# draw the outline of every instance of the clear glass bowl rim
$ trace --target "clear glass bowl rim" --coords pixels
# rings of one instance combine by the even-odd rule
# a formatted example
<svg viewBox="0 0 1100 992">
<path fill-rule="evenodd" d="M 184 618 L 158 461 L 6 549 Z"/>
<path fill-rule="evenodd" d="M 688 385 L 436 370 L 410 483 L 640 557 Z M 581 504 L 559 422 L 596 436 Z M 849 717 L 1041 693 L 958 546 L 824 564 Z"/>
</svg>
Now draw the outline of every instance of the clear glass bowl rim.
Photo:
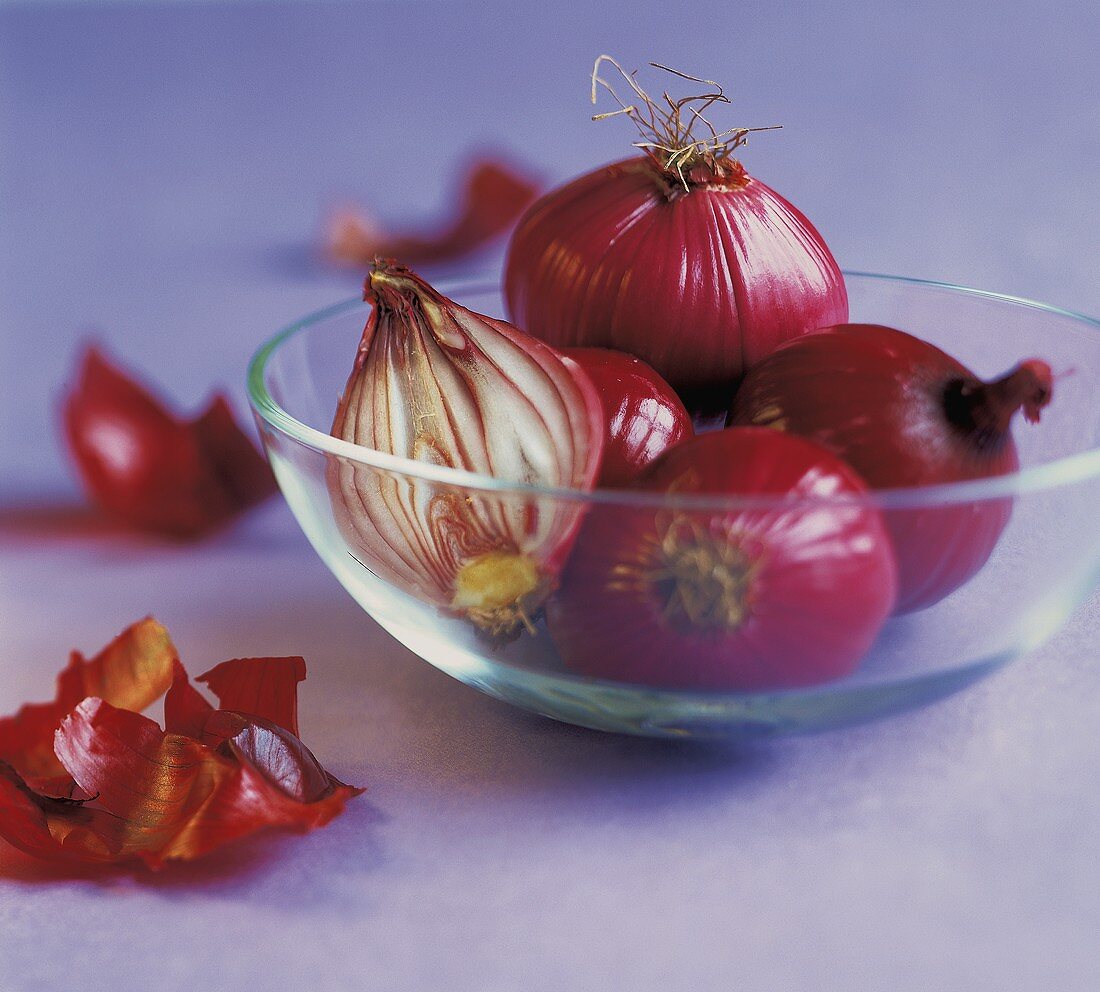
<svg viewBox="0 0 1100 992">
<path fill-rule="evenodd" d="M 636 506 L 654 506 L 699 510 L 764 509 L 781 505 L 789 510 L 794 502 L 787 496 L 677 495 L 621 489 L 584 489 L 530 485 L 400 457 L 340 439 L 294 418 L 273 399 L 264 381 L 268 362 L 286 341 L 333 317 L 368 306 L 358 296 L 306 315 L 284 328 L 259 347 L 248 366 L 247 379 L 249 400 L 257 415 L 274 430 L 311 449 L 386 472 L 463 489 L 496 494 Z M 811 496 L 796 502 L 815 505 L 873 504 L 885 508 L 917 508 L 1004 498 L 1067 485 L 1100 476 L 1100 444 L 1092 448 L 999 477 L 918 487 L 871 490 L 867 495 Z M 1073 320 L 1100 332 L 1100 319 L 1024 298 L 937 281 L 844 269 L 844 277 L 936 288 L 1025 307 Z M 501 291 L 498 281 L 485 276 L 461 281 L 439 281 L 438 289 L 461 302 L 464 295 Z"/>
</svg>

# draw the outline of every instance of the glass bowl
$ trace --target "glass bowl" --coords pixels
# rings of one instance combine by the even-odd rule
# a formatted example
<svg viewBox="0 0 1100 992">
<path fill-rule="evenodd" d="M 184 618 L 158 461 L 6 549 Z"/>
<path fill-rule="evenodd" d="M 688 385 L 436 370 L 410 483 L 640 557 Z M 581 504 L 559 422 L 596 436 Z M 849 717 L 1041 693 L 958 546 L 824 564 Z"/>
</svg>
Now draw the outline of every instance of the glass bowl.
<svg viewBox="0 0 1100 992">
<path fill-rule="evenodd" d="M 818 684 L 787 686 L 758 681 L 751 689 L 705 689 L 677 682 L 678 658 L 670 651 L 658 686 L 631 675 L 631 653 L 653 654 L 622 614 L 611 616 L 597 594 L 569 597 L 574 613 L 551 607 L 551 622 L 570 628 L 564 644 L 592 634 L 616 656 L 615 679 L 590 676 L 556 648 L 554 632 L 540 612 L 514 640 L 493 639 L 408 586 L 397 585 L 366 567 L 371 555 L 342 532 L 328 483 L 334 467 L 372 478 L 422 505 L 438 497 L 476 502 L 482 509 L 564 515 L 578 523 L 644 517 L 676 520 L 704 529 L 724 514 L 778 513 L 814 524 L 815 514 L 852 512 L 852 498 L 803 500 L 658 495 L 606 490 L 588 492 L 535 488 L 394 457 L 336 439 L 327 434 L 370 308 L 359 300 L 346 301 L 296 322 L 260 348 L 249 369 L 249 392 L 266 450 L 285 498 L 317 553 L 362 608 L 401 643 L 442 671 L 499 699 L 556 719 L 596 729 L 656 736 L 743 736 L 819 730 L 859 722 L 928 703 L 963 688 L 1048 639 L 1095 585 L 1100 563 L 1100 322 L 1034 302 L 942 284 L 848 272 L 851 320 L 897 326 L 937 344 L 986 379 L 1033 355 L 1047 360 L 1059 375 L 1053 402 L 1038 425 L 1016 424 L 1021 470 L 1009 476 L 919 489 L 879 491 L 866 498 L 886 515 L 994 512 L 1011 505 L 1011 518 L 987 563 L 970 581 L 929 609 L 889 619 L 851 672 Z M 485 283 L 444 287 L 445 293 L 473 310 L 497 317 L 504 315 L 499 287 Z M 790 626 L 810 649 L 815 632 L 802 623 L 798 604 L 788 604 Z M 567 568 L 565 581 L 579 581 Z"/>
</svg>

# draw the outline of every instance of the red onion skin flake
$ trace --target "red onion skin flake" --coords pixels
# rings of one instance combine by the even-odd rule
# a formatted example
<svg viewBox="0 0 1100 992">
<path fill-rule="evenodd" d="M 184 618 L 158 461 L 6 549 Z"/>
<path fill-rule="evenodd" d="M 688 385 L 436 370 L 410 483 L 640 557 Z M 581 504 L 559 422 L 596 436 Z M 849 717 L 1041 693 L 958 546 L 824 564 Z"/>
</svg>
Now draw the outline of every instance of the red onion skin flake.
<svg viewBox="0 0 1100 992">
<path fill-rule="evenodd" d="M 65 437 L 77 473 L 91 501 L 110 517 L 130 529 L 183 541 L 199 540 L 229 525 L 246 511 L 273 496 L 277 488 L 270 467 L 237 422 L 225 397 L 217 394 L 199 416 L 189 421 L 177 416 L 153 392 L 110 361 L 102 352 L 92 346 L 84 353 L 76 381 L 64 398 L 62 415 Z"/>
<path fill-rule="evenodd" d="M 89 661 L 77 653 L 59 678 L 56 702 L 25 707 L 13 717 L 0 718 L 0 838 L 33 857 L 77 868 L 160 868 L 170 861 L 189 861 L 273 827 L 305 832 L 326 824 L 363 790 L 347 786 L 326 771 L 297 735 L 297 685 L 306 677 L 303 658 L 249 658 L 226 661 L 201 677 L 219 699 L 217 708 L 192 686 L 165 628 L 149 617 L 131 626 Z M 164 695 L 165 729 L 137 712 Z M 50 762 L 42 761 L 42 749 L 48 742 Z"/>
<path fill-rule="evenodd" d="M 339 212 L 329 221 L 325 250 L 330 260 L 363 268 L 379 257 L 397 257 L 418 264 L 443 264 L 455 262 L 479 251 L 505 235 L 537 194 L 538 185 L 505 161 L 495 157 L 483 157 L 471 163 L 456 194 L 456 201 L 452 217 L 442 222 L 435 231 L 423 233 L 399 233 L 383 229 L 366 214 L 350 209 Z"/>
</svg>

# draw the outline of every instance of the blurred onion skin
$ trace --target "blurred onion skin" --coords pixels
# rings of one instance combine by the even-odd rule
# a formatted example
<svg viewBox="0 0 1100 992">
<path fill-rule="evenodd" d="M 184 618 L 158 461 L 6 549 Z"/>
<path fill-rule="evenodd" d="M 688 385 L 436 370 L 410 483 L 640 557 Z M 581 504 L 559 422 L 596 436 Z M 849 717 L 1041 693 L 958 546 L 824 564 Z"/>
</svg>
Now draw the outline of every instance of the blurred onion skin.
<svg viewBox="0 0 1100 992">
<path fill-rule="evenodd" d="M 563 354 L 581 367 L 599 394 L 606 422 L 606 435 L 598 485 L 602 488 L 620 488 L 629 485 L 645 467 L 671 446 L 692 436 L 694 431 L 690 415 L 671 387 L 647 364 L 625 353 L 603 348 L 566 349 Z"/>
<path fill-rule="evenodd" d="M 731 509 L 675 509 L 672 505 L 650 506 L 604 505 L 591 507 L 557 593 L 546 608 L 550 632 L 564 660 L 571 669 L 596 678 L 668 688 L 750 691 L 809 685 L 837 679 L 851 672 L 868 649 L 894 606 L 897 570 L 880 512 L 864 498 L 867 489 L 854 471 L 821 446 L 800 438 L 758 428 L 738 428 L 701 435 L 667 451 L 638 480 L 640 490 L 678 495 L 710 494 L 728 496 Z M 736 507 L 736 495 L 766 497 L 765 505 Z"/>
<path fill-rule="evenodd" d="M 987 478 L 1016 471 L 1020 465 L 1009 425 L 1014 413 L 1022 407 L 1031 420 L 1050 399 L 1051 373 L 1045 362 L 1029 360 L 995 383 L 983 383 L 972 371 L 933 345 L 899 330 L 878 325 L 846 324 L 816 332 L 782 346 L 746 376 L 733 404 L 728 423 L 771 427 L 815 440 L 845 459 L 873 489 L 907 488 Z M 998 498 L 916 509 L 890 508 L 885 515 L 897 555 L 900 584 L 897 613 L 913 612 L 935 604 L 970 579 L 987 562 L 1012 513 L 1012 499 Z"/>
<path fill-rule="evenodd" d="M 848 320 L 848 304 L 842 274 L 819 233 L 796 207 L 731 161 L 721 163 L 720 171 L 700 162 L 687 173 L 688 190 L 676 175 L 645 155 L 600 168 L 548 193 L 529 208 L 512 236 L 505 268 L 504 291 L 510 317 L 517 325 L 557 347 L 594 346 L 624 350 L 651 364 L 677 391 L 693 414 L 711 414 L 726 408 L 741 375 L 783 341 L 812 329 Z"/>
<path fill-rule="evenodd" d="M 75 468 L 91 500 L 126 527 L 187 542 L 208 537 L 275 494 L 276 482 L 266 461 L 240 427 L 225 396 L 217 393 L 200 415 L 188 421 L 177 416 L 153 392 L 119 368 L 95 347 L 89 347 L 81 362 L 77 379 L 65 396 L 62 411 L 64 432 Z"/>
</svg>

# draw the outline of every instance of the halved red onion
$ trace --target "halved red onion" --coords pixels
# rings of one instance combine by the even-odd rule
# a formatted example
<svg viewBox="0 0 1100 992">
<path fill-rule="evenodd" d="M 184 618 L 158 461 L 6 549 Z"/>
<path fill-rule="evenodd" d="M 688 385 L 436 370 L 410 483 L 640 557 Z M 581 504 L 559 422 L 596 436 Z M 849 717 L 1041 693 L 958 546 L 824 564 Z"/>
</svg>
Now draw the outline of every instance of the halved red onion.
<svg viewBox="0 0 1100 992">
<path fill-rule="evenodd" d="M 578 366 L 510 324 L 474 312 L 447 299 L 410 270 L 396 263 L 377 261 L 366 280 L 364 298 L 374 305 L 332 428 L 333 435 L 377 451 L 525 485 L 591 488 L 597 478 L 603 446 L 603 416 L 598 395 Z M 527 624 L 553 587 L 580 522 L 581 506 L 568 501 L 456 487 L 338 459 L 330 467 L 329 484 L 337 520 L 357 559 L 376 574 L 418 597 L 463 615 L 494 635 L 511 635 Z"/>
</svg>

